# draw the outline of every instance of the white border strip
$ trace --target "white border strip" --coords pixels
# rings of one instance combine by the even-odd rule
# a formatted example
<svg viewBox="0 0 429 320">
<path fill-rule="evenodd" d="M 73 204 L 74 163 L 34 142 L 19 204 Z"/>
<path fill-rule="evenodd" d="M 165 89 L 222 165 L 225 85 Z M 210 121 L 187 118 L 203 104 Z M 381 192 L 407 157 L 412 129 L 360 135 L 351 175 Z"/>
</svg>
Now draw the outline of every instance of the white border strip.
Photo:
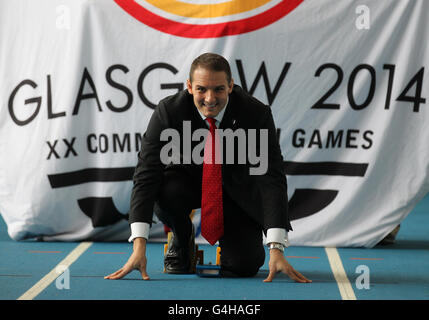
<svg viewBox="0 0 429 320">
<path fill-rule="evenodd" d="M 332 271 L 337 283 L 341 296 L 343 300 L 357 300 L 355 294 L 348 278 L 345 271 L 339 255 L 337 249 L 334 247 L 325 247 L 325 249 L 329 262 Z"/>
<path fill-rule="evenodd" d="M 57 267 L 61 266 L 62 268 L 67 267 L 67 268 L 77 260 L 81 255 L 83 253 L 92 245 L 92 242 L 82 242 L 73 250 L 52 270 L 40 280 L 32 287 L 16 300 L 32 300 L 38 295 L 58 277 L 59 275 L 57 271 Z"/>
</svg>

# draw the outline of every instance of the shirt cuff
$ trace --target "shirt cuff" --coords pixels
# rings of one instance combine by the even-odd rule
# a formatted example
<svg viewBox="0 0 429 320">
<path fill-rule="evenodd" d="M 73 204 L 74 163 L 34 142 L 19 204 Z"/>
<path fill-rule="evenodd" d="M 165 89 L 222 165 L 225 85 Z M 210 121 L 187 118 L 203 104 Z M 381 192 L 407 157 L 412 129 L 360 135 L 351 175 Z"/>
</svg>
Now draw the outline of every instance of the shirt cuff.
<svg viewBox="0 0 429 320">
<path fill-rule="evenodd" d="M 131 223 L 130 228 L 131 226 L 131 237 L 127 240 L 130 242 L 132 242 L 135 238 L 140 237 L 147 239 L 149 238 L 150 224 L 142 222 L 133 222 L 135 223 Z"/>
<path fill-rule="evenodd" d="M 269 228 L 267 231 L 266 243 L 268 244 L 272 242 L 280 243 L 286 247 L 289 247 L 288 234 L 286 230 L 287 229 L 279 228 Z"/>
</svg>

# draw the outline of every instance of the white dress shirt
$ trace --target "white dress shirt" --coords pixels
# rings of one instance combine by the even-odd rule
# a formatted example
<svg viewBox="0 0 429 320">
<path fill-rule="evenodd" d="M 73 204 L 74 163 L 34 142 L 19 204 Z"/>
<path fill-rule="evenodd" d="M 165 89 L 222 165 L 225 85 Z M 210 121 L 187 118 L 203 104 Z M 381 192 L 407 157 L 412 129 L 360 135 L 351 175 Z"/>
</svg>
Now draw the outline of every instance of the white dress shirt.
<svg viewBox="0 0 429 320">
<path fill-rule="evenodd" d="M 267 231 L 266 242 L 267 244 L 273 242 L 280 243 L 287 247 L 288 247 L 288 234 L 285 228 L 269 228 Z M 143 222 L 135 222 L 130 224 L 131 230 L 131 236 L 128 241 L 132 242 L 135 238 L 140 237 L 147 239 L 149 238 L 150 224 Z M 224 109 L 223 108 L 215 118 L 216 120 L 216 127 L 218 128 L 223 118 L 226 109 L 228 105 L 228 100 Z M 200 115 L 209 128 L 209 123 L 204 115 L 197 109 Z"/>
</svg>

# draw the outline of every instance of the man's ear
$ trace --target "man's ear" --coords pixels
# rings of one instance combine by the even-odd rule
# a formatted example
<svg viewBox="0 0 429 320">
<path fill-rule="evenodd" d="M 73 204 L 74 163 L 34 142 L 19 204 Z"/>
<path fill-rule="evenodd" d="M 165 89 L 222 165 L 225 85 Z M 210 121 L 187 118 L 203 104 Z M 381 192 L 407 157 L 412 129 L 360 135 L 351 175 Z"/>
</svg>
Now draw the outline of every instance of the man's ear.
<svg viewBox="0 0 429 320">
<path fill-rule="evenodd" d="M 228 87 L 228 93 L 230 94 L 232 92 L 234 85 L 234 81 L 232 77 Z"/>
<path fill-rule="evenodd" d="M 187 89 L 189 93 L 190 94 L 192 95 L 193 94 L 192 91 L 192 84 L 190 80 L 191 79 L 187 79 L 186 86 L 187 84 Z"/>
</svg>

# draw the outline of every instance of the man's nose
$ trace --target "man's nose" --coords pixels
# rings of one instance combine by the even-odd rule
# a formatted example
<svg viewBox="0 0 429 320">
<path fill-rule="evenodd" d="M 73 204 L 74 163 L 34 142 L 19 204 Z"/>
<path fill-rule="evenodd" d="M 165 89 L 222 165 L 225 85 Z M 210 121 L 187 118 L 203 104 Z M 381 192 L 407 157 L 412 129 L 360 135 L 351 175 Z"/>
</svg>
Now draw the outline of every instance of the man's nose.
<svg viewBox="0 0 429 320">
<path fill-rule="evenodd" d="M 210 105 L 215 104 L 216 100 L 214 92 L 212 90 L 208 90 L 206 93 L 205 98 L 205 102 Z"/>
</svg>

